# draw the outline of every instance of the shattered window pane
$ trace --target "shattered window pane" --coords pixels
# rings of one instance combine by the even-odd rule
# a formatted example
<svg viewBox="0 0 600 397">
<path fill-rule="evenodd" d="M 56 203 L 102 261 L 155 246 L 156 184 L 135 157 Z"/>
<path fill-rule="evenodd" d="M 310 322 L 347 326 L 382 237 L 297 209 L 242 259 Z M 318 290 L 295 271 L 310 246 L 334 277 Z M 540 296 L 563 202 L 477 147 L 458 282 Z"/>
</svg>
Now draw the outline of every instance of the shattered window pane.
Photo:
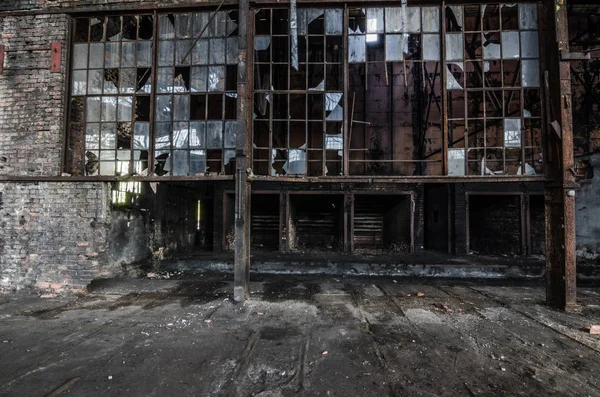
<svg viewBox="0 0 600 397">
<path fill-rule="evenodd" d="M 225 81 L 224 83 L 225 75 L 225 68 L 222 66 L 210 66 L 208 70 L 208 91 L 224 91 L 225 87 Z"/>
<path fill-rule="evenodd" d="M 483 46 L 484 50 L 484 59 L 489 60 L 496 60 L 501 58 L 501 54 L 500 37 L 498 33 L 492 32 L 485 32 L 484 35 L 484 42 Z"/>
<path fill-rule="evenodd" d="M 331 121 L 339 121 L 343 120 L 344 113 L 343 110 L 343 93 L 325 93 L 326 116 L 326 120 Z"/>
<path fill-rule="evenodd" d="M 446 88 L 449 90 L 458 90 L 463 89 L 463 84 L 462 82 L 464 74 L 464 67 L 462 62 L 457 62 L 453 63 L 449 63 L 448 66 L 447 80 L 447 84 Z"/>
</svg>

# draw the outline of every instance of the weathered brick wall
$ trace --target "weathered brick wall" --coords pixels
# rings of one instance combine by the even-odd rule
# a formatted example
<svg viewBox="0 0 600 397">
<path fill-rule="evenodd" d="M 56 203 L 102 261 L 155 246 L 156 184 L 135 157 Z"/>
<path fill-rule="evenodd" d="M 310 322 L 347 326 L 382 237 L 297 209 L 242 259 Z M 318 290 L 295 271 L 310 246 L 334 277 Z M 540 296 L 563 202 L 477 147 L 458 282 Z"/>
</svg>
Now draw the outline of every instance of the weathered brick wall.
<svg viewBox="0 0 600 397">
<path fill-rule="evenodd" d="M 37 15 L 39 16 L 0 17 L 0 44 L 4 45 L 7 52 L 4 63 L 5 71 L 0 76 L 0 175 L 60 175 L 63 138 L 64 107 L 66 102 L 64 90 L 66 63 L 68 21 L 65 15 Z M 50 67 L 50 51 L 25 51 L 26 48 L 48 46 L 52 42 L 59 42 L 63 43 L 62 66 L 62 73 L 50 73 L 49 69 L 34 69 L 41 67 Z M 5 70 L 16 67 L 22 70 Z"/>
<path fill-rule="evenodd" d="M 156 7 L 197 5 L 199 1 L 183 0 L 92 0 L 3 0 L 0 4 L 0 11 L 33 11 L 54 10 L 77 8 L 92 7 L 98 9 L 104 9 L 118 7 L 134 7 L 137 5 L 149 8 Z"/>
<path fill-rule="evenodd" d="M 30 287 L 42 290 L 78 290 L 83 288 L 95 277 L 112 274 L 112 269 L 106 265 L 105 255 L 106 247 L 106 236 L 108 229 L 109 187 L 105 184 L 88 182 L 82 183 L 25 182 L 27 183 L 0 183 L 0 193 L 2 197 L 0 210 L 0 290 L 12 290 Z"/>
</svg>

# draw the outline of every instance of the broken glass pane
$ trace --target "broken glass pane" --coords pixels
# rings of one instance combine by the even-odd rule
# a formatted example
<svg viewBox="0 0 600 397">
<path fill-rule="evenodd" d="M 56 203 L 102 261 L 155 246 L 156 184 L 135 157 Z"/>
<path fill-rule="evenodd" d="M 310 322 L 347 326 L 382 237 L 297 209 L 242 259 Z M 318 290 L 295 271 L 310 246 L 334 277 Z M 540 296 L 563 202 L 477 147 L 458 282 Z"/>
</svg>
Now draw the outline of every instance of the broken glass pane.
<svg viewBox="0 0 600 397">
<path fill-rule="evenodd" d="M 104 77 L 103 94 L 116 94 L 118 91 L 119 74 L 119 69 L 105 69 L 103 75 L 104 73 Z"/>
<path fill-rule="evenodd" d="M 520 57 L 519 48 L 519 32 L 502 32 L 502 59 L 517 59 Z"/>
<path fill-rule="evenodd" d="M 173 150 L 173 175 L 178 176 L 187 175 L 188 152 L 185 150 Z"/>
<path fill-rule="evenodd" d="M 208 70 L 208 91 L 224 91 L 225 85 L 225 66 L 210 66 Z"/>
<path fill-rule="evenodd" d="M 236 146 L 237 121 L 227 121 L 229 122 L 225 122 L 224 141 L 223 147 L 226 148 L 235 148 Z"/>
<path fill-rule="evenodd" d="M 140 122 L 136 122 L 134 129 L 134 141 L 133 143 L 134 149 L 149 149 L 149 123 Z"/>
<path fill-rule="evenodd" d="M 160 176 L 166 175 L 170 172 L 171 166 L 170 151 L 160 151 L 156 150 L 155 153 L 155 173 Z"/>
<path fill-rule="evenodd" d="M 137 42 L 137 66 L 143 66 L 150 67 L 152 64 L 152 42 Z"/>
<path fill-rule="evenodd" d="M 173 13 L 168 15 L 161 15 L 159 19 L 159 37 L 162 39 L 174 39 L 175 35 L 174 27 L 175 19 Z"/>
<path fill-rule="evenodd" d="M 205 148 L 205 122 L 191 122 L 190 125 L 190 131 L 189 144 L 191 148 Z"/>
<path fill-rule="evenodd" d="M 447 6 L 446 9 L 447 31 L 462 31 L 464 25 L 463 20 L 463 10 L 462 6 Z"/>
<path fill-rule="evenodd" d="M 495 32 L 484 32 L 484 41 L 483 45 L 484 49 L 483 54 L 484 59 L 489 60 L 493 60 L 500 59 L 501 55 L 500 40 L 499 33 Z"/>
<path fill-rule="evenodd" d="M 172 112 L 172 103 L 171 99 L 172 99 L 170 95 L 158 95 L 156 102 L 156 121 L 170 121 Z"/>
<path fill-rule="evenodd" d="M 327 9 L 325 12 L 326 34 L 329 35 L 341 35 L 343 31 L 343 14 L 341 9 Z"/>
<path fill-rule="evenodd" d="M 206 126 L 207 130 L 207 140 L 206 144 L 208 149 L 222 149 L 223 133 L 223 122 L 219 121 L 208 121 Z"/>
<path fill-rule="evenodd" d="M 235 160 L 235 151 L 233 150 L 224 150 L 223 155 L 224 161 L 224 165 L 228 165 L 231 160 Z"/>
<path fill-rule="evenodd" d="M 324 9 L 307 9 L 306 14 L 307 34 L 316 34 L 321 35 L 325 33 L 324 24 Z"/>
<path fill-rule="evenodd" d="M 326 134 L 325 137 L 325 149 L 330 150 L 343 150 L 343 135 L 341 134 Z"/>
<path fill-rule="evenodd" d="M 190 67 L 175 67 L 173 75 L 173 92 L 188 92 L 190 89 Z"/>
<path fill-rule="evenodd" d="M 99 166 L 99 152 L 97 151 L 94 152 L 88 151 L 85 153 L 86 161 L 86 166 L 85 164 L 86 171 L 86 175 L 97 175 Z"/>
<path fill-rule="evenodd" d="M 447 78 L 447 90 L 459 90 L 463 89 L 464 71 L 464 67 L 462 62 L 454 62 L 447 65 L 448 69 Z"/>
<path fill-rule="evenodd" d="M 463 60 L 463 35 L 460 33 L 446 33 L 446 59 L 450 61 L 459 60 L 457 61 Z"/>
<path fill-rule="evenodd" d="M 439 35 L 435 34 L 423 34 L 423 59 L 426 61 L 436 61 L 440 60 L 440 39 Z"/>
<path fill-rule="evenodd" d="M 299 149 L 288 149 L 288 161 L 283 165 L 283 169 L 285 170 L 287 174 L 294 175 L 306 174 L 306 151 Z"/>
<path fill-rule="evenodd" d="M 89 64 L 89 68 L 91 69 L 104 68 L 104 43 L 92 43 L 90 45 Z"/>
<path fill-rule="evenodd" d="M 87 69 L 88 51 L 88 44 L 75 44 L 73 50 L 73 69 Z"/>
<path fill-rule="evenodd" d="M 504 119 L 504 147 L 521 147 L 521 119 L 508 119 Z"/>
<path fill-rule="evenodd" d="M 538 46 L 539 48 L 538 37 L 538 33 L 534 31 L 526 32 L 520 32 L 521 42 L 521 48 L 522 58 L 539 58 L 539 53 Z"/>
<path fill-rule="evenodd" d="M 87 81 L 87 72 L 84 70 L 78 71 L 73 71 L 72 86 L 72 95 L 86 95 Z"/>
<path fill-rule="evenodd" d="M 366 58 L 365 43 L 365 38 L 364 34 L 359 36 L 348 36 L 349 52 L 349 62 L 365 62 Z"/>
<path fill-rule="evenodd" d="M 255 52 L 255 62 L 270 62 L 271 59 L 270 54 L 270 36 L 255 36 L 255 44 L 254 48 Z"/>
<path fill-rule="evenodd" d="M 448 149 L 448 176 L 465 176 L 465 153 L 464 149 Z"/>
<path fill-rule="evenodd" d="M 225 64 L 225 39 L 221 38 L 217 39 L 211 39 L 209 46 L 209 64 Z"/>
<path fill-rule="evenodd" d="M 226 25 L 226 34 L 228 37 L 231 36 L 237 36 L 238 22 L 238 10 L 233 10 L 235 11 L 231 11 L 227 12 Z"/>
<path fill-rule="evenodd" d="M 343 93 L 325 93 L 325 100 L 326 120 L 333 121 L 343 120 L 343 114 L 344 116 L 343 107 Z"/>
<path fill-rule="evenodd" d="M 538 60 L 522 60 L 522 87 L 539 87 L 540 85 L 539 68 L 539 64 Z"/>
<path fill-rule="evenodd" d="M 367 33 L 384 33 L 384 8 L 367 8 Z"/>
<path fill-rule="evenodd" d="M 226 63 L 229 64 L 237 64 L 238 62 L 238 37 L 232 37 L 227 39 L 227 48 Z"/>
<path fill-rule="evenodd" d="M 405 40 L 403 34 L 395 35 L 397 34 L 388 34 L 385 36 L 386 40 L 386 61 L 402 61 L 404 58 L 404 54 L 406 50 L 404 47 Z"/>
<path fill-rule="evenodd" d="M 537 4 L 531 3 L 533 4 L 519 4 L 519 26 L 521 30 L 532 30 L 537 29 Z"/>
<path fill-rule="evenodd" d="M 93 123 L 87 123 L 86 126 L 86 149 L 99 149 L 100 128 L 100 124 Z"/>
<path fill-rule="evenodd" d="M 179 123 L 174 123 L 173 128 L 173 148 L 188 148 L 189 130 L 189 123 L 185 122 L 177 122 Z"/>
<path fill-rule="evenodd" d="M 439 7 L 422 7 L 422 32 L 430 32 L 434 33 L 439 32 L 439 22 L 440 18 L 439 13 Z"/>
<path fill-rule="evenodd" d="M 158 66 L 169 66 L 173 65 L 174 61 L 174 56 L 175 42 L 171 41 L 159 41 L 158 62 Z"/>
<path fill-rule="evenodd" d="M 108 121 L 116 121 L 116 117 L 117 97 L 102 97 L 102 108 L 101 121 L 105 122 Z"/>
</svg>

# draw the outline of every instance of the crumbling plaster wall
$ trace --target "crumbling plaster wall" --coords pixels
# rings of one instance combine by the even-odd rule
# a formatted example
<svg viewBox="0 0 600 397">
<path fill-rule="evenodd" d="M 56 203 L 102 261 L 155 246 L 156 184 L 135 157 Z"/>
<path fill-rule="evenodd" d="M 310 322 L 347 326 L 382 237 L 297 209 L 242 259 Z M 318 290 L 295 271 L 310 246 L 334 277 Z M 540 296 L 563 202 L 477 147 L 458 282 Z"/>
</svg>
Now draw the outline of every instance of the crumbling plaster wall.
<svg viewBox="0 0 600 397">
<path fill-rule="evenodd" d="M 596 259 L 600 258 L 600 153 L 596 153 L 578 158 L 580 160 L 588 160 L 593 170 L 593 178 L 582 181 L 580 189 L 577 193 L 576 202 L 576 235 L 577 253 L 580 258 L 585 259 Z"/>
</svg>

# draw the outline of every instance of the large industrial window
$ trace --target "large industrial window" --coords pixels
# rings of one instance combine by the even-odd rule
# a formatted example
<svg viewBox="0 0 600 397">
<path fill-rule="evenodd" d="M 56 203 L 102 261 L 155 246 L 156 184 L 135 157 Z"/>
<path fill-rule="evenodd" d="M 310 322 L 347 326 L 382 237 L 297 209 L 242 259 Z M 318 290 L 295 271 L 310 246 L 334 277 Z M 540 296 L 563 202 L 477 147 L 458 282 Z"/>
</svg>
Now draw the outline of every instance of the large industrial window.
<svg viewBox="0 0 600 397">
<path fill-rule="evenodd" d="M 76 18 L 74 24 L 68 165 L 71 173 L 93 175 L 160 175 L 176 176 L 233 173 L 235 153 L 237 82 L 237 12 L 218 12 L 211 21 L 211 12 L 171 14 L 160 15 L 158 21 L 151 15 L 130 15 L 84 18 Z M 158 49 L 153 48 L 157 38 Z"/>
<path fill-rule="evenodd" d="M 265 175 L 294 175 L 327 176 L 342 175 L 344 102 L 343 93 L 343 9 L 298 9 L 296 34 L 290 34 L 289 9 L 262 9 L 255 14 L 254 65 L 255 74 L 253 157 L 255 173 Z"/>
<path fill-rule="evenodd" d="M 539 51 L 536 4 L 490 4 L 486 5 L 446 6 L 446 26 L 445 49 L 447 73 L 446 87 L 448 91 L 449 147 L 449 175 L 529 175 L 543 173 Z"/>
</svg>

